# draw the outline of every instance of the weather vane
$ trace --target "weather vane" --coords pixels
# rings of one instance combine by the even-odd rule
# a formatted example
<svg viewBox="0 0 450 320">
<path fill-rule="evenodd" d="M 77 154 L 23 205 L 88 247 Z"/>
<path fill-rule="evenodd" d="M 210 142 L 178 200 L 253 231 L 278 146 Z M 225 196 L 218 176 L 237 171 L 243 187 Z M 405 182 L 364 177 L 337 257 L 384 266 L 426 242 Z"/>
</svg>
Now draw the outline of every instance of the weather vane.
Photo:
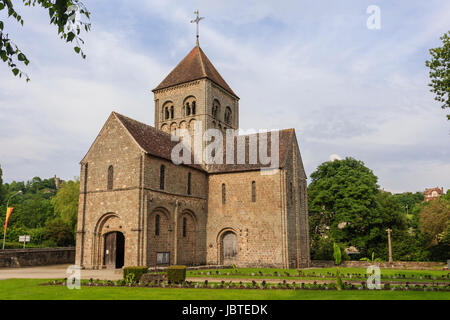
<svg viewBox="0 0 450 320">
<path fill-rule="evenodd" d="M 196 23 L 196 44 L 198 47 L 199 43 L 199 24 L 200 20 L 204 19 L 204 17 L 199 17 L 199 11 L 197 10 L 193 12 L 196 14 L 196 18 L 193 20 L 191 20 L 191 23 Z"/>
</svg>

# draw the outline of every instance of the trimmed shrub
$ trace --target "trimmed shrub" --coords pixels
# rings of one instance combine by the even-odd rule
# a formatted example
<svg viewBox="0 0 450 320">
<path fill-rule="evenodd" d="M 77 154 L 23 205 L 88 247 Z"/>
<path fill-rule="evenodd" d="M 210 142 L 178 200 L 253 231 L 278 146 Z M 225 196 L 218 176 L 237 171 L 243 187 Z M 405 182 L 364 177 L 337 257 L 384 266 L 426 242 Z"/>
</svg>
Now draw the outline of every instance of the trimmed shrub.
<svg viewBox="0 0 450 320">
<path fill-rule="evenodd" d="M 138 282 L 143 274 L 147 273 L 148 271 L 148 267 L 146 266 L 131 266 L 129 267 L 124 267 L 123 270 L 123 278 L 124 280 L 128 278 L 129 279 L 132 277 L 127 275 L 132 274 L 134 275 L 133 280 L 134 282 Z"/>
<path fill-rule="evenodd" d="M 154 282 L 158 283 L 165 280 L 166 277 L 165 274 L 157 273 L 144 273 L 141 277 L 139 281 L 140 283 L 148 285 L 150 282 Z"/>
<path fill-rule="evenodd" d="M 186 266 L 170 266 L 168 267 L 167 268 L 167 277 L 169 282 L 174 283 L 180 283 L 186 280 Z"/>
</svg>

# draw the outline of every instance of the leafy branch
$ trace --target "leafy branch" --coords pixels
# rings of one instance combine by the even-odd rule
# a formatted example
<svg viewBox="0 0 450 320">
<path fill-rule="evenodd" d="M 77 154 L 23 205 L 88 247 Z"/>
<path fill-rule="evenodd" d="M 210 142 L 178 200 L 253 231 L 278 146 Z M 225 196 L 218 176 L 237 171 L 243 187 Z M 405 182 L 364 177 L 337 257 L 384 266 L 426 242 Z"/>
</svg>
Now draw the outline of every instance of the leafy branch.
<svg viewBox="0 0 450 320">
<path fill-rule="evenodd" d="M 429 50 L 432 58 L 426 61 L 426 66 L 430 68 L 429 77 L 430 75 L 431 82 L 428 86 L 432 87 L 431 92 L 435 93 L 435 100 L 442 103 L 441 108 L 450 108 L 450 32 L 446 33 L 440 38 L 443 42 L 443 46 L 435 48 Z M 447 115 L 448 120 L 450 120 L 450 114 Z"/>
<path fill-rule="evenodd" d="M 75 42 L 74 51 L 85 60 L 86 56 L 81 48 L 85 41 L 80 36 L 81 30 L 89 32 L 92 25 L 78 17 L 80 16 L 90 20 L 90 14 L 84 4 L 79 0 L 22 0 L 25 6 L 31 7 L 40 6 L 49 12 L 50 24 L 57 26 L 58 36 L 67 42 Z M 8 34 L 4 32 L 5 25 L 4 21 L 0 20 L 0 58 L 7 63 L 14 75 L 20 77 L 25 76 L 27 83 L 31 78 L 17 66 L 21 63 L 28 65 L 30 61 L 17 45 L 10 39 Z M 24 21 L 20 14 L 15 9 L 11 0 L 0 0 L 0 12 L 6 9 L 8 18 L 12 18 L 23 26 Z"/>
</svg>

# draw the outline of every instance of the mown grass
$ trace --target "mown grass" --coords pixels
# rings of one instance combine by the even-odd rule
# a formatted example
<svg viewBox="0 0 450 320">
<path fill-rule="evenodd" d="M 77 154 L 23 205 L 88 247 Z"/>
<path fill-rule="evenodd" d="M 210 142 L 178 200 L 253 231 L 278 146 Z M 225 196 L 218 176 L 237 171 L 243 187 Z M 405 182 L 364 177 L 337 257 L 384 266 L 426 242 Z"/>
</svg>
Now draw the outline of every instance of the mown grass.
<svg viewBox="0 0 450 320">
<path fill-rule="evenodd" d="M 321 268 L 301 269 L 303 275 L 299 276 L 298 270 L 292 269 L 255 268 L 241 268 L 231 269 L 216 269 L 194 270 L 187 270 L 187 277 L 215 277 L 235 279 L 241 278 L 256 279 L 283 279 L 328 280 L 335 279 L 332 274 L 336 274 L 336 268 Z M 406 280 L 417 282 L 430 282 L 434 281 L 443 282 L 450 282 L 449 271 L 445 270 L 415 270 L 391 269 L 381 268 L 381 278 L 390 281 L 397 281 L 401 282 Z M 366 268 L 340 268 L 341 273 L 346 280 L 362 280 L 366 279 L 363 275 L 366 275 Z M 361 275 L 361 276 L 352 276 L 352 279 L 345 277 L 348 275 Z M 428 279 L 424 276 L 430 276 L 432 279 Z M 264 274 L 262 277 L 259 272 Z M 273 274 L 277 272 L 278 276 Z"/>
<path fill-rule="evenodd" d="M 42 286 L 43 283 L 49 283 L 48 279 L 11 279 L 7 280 L 0 280 L 0 300 L 7 300 L 450 300 L 450 292 L 421 291 L 355 290 L 350 291 L 302 290 L 275 290 L 247 289 L 243 290 L 237 289 L 191 289 L 157 288 L 115 287 L 91 287 L 83 286 L 78 290 L 70 290 L 65 286 Z"/>
</svg>

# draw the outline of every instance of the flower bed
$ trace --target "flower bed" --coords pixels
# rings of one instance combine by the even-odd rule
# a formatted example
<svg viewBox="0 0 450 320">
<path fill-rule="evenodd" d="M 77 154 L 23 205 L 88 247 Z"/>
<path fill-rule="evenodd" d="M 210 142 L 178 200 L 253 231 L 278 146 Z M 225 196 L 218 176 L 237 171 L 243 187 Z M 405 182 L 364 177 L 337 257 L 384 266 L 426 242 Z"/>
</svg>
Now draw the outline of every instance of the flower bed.
<svg viewBox="0 0 450 320">
<path fill-rule="evenodd" d="M 202 282 L 184 281 L 178 284 L 165 281 L 156 281 L 136 282 L 130 283 L 125 280 L 118 280 L 114 281 L 108 280 L 97 280 L 92 279 L 80 281 L 82 286 L 95 287 L 107 286 L 114 287 L 136 287 L 159 288 L 196 288 L 219 289 L 250 289 L 273 290 L 336 290 L 336 286 L 334 282 L 326 283 L 306 283 L 302 282 L 296 283 L 288 283 L 284 280 L 278 283 L 268 283 L 264 280 L 260 282 L 253 281 L 248 283 L 228 281 L 214 282 L 210 282 L 206 280 Z M 396 284 L 394 285 L 388 283 L 380 285 L 382 290 L 403 291 L 407 290 L 416 291 L 450 291 L 450 283 L 444 286 L 432 285 L 422 285 Z M 355 284 L 344 282 L 343 286 L 343 290 L 372 290 L 367 288 L 366 282 L 361 282 L 361 284 Z M 66 285 L 66 279 L 54 280 L 42 285 Z"/>
<path fill-rule="evenodd" d="M 224 272 L 218 270 L 210 271 L 190 271 L 188 276 L 234 276 L 255 277 L 259 277 L 300 278 L 335 278 L 336 274 L 332 272 L 321 273 L 311 272 L 304 272 L 299 269 L 297 273 L 287 272 L 280 272 L 276 271 L 272 272 L 264 272 L 260 271 L 254 272 L 228 271 Z M 381 279 L 398 281 L 403 280 L 433 281 L 450 281 L 450 273 L 445 274 L 447 275 L 436 276 L 428 274 L 409 275 L 400 273 L 396 274 L 381 274 Z M 367 279 L 370 275 L 366 273 L 342 273 L 340 278 L 347 279 Z"/>
</svg>

